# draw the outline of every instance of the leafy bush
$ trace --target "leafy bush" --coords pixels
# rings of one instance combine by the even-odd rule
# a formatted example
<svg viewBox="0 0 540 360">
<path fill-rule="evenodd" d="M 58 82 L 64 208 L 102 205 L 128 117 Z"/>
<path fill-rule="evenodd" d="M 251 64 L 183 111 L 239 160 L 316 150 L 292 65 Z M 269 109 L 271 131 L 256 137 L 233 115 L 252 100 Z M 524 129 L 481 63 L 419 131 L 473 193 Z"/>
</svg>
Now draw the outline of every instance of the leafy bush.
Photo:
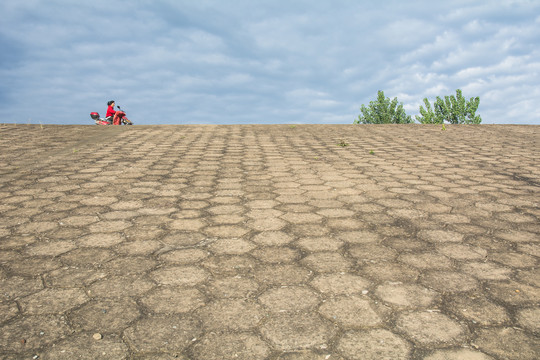
<svg viewBox="0 0 540 360">
<path fill-rule="evenodd" d="M 480 97 L 472 98 L 468 101 L 464 98 L 460 89 L 456 89 L 456 96 L 445 96 L 444 100 L 439 97 L 437 97 L 432 110 L 432 108 L 428 99 L 424 98 L 425 109 L 422 105 L 419 109 L 421 116 L 416 115 L 416 120 L 423 124 L 442 124 L 446 122 L 453 124 L 480 124 L 482 120 L 480 116 L 475 114 L 479 105 Z"/>
<path fill-rule="evenodd" d="M 384 92 L 379 90 L 376 101 L 371 101 L 368 107 L 361 105 L 361 114 L 357 117 L 359 118 L 353 122 L 356 124 L 395 124 L 412 123 L 413 119 L 405 113 L 402 102 L 398 105 L 397 97 L 392 100 L 389 98 L 385 98 Z"/>
</svg>

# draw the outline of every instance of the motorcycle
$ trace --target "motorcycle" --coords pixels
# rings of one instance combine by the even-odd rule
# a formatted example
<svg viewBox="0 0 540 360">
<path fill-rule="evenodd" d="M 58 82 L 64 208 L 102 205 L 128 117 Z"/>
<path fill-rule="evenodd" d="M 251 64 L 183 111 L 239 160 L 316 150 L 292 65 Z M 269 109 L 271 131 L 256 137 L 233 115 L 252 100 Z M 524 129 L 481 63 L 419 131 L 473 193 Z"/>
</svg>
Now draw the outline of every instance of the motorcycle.
<svg viewBox="0 0 540 360">
<path fill-rule="evenodd" d="M 105 118 L 100 118 L 100 116 L 98 112 L 91 112 L 90 115 L 93 120 L 94 120 L 96 125 L 112 125 L 114 116 L 110 116 Z M 133 123 L 126 117 L 126 113 L 118 106 L 116 107 L 119 109 L 118 115 L 120 118 L 120 124 L 118 125 L 133 125 Z"/>
</svg>

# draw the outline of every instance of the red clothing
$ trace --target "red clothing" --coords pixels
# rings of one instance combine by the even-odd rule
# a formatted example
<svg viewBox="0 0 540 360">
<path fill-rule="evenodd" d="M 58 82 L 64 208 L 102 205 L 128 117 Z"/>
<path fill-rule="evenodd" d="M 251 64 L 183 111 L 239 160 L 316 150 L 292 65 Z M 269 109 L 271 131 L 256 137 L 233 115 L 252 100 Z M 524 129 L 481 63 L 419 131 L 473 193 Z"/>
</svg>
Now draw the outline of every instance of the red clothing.
<svg viewBox="0 0 540 360">
<path fill-rule="evenodd" d="M 112 106 L 110 104 L 107 109 L 106 116 L 107 117 L 114 116 L 116 112 Z"/>
</svg>

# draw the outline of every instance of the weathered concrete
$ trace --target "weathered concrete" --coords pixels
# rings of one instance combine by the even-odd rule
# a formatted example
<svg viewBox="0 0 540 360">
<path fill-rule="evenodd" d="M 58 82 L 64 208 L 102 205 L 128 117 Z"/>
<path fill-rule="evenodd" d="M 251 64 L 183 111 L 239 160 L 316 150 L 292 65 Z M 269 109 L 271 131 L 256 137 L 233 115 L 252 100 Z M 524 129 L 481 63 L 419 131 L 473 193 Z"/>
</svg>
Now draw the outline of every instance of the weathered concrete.
<svg viewBox="0 0 540 360">
<path fill-rule="evenodd" d="M 324 125 L 144 126 L 122 127 L 0 125 L 0 359 L 343 359 L 536 359 L 540 357 L 540 126 L 446 126 L 386 126 Z"/>
</svg>

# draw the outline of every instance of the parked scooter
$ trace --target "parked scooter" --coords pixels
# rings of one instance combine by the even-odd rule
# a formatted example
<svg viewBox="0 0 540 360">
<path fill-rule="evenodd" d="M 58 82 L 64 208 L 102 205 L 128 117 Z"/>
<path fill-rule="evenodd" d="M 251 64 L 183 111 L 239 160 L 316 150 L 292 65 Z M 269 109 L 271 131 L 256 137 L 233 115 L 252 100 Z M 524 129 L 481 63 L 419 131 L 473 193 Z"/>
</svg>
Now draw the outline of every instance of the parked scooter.
<svg viewBox="0 0 540 360">
<path fill-rule="evenodd" d="M 118 114 L 121 120 L 121 124 L 126 125 L 133 125 L 133 123 L 126 117 L 126 113 L 117 105 L 117 109 L 118 108 L 120 113 Z"/>
<path fill-rule="evenodd" d="M 107 118 L 100 118 L 100 116 L 98 112 L 91 112 L 90 115 L 93 120 L 94 120 L 96 125 L 111 125 L 112 123 L 112 119 L 111 117 Z"/>
<path fill-rule="evenodd" d="M 90 115 L 93 120 L 94 120 L 96 125 L 112 125 L 113 123 L 113 116 L 108 117 L 104 118 L 100 118 L 100 116 L 98 112 L 91 112 Z M 126 117 L 126 113 L 118 106 L 116 107 L 119 109 L 118 116 L 120 117 L 121 123 L 121 124 L 126 125 L 133 125 L 133 123 Z"/>
</svg>

